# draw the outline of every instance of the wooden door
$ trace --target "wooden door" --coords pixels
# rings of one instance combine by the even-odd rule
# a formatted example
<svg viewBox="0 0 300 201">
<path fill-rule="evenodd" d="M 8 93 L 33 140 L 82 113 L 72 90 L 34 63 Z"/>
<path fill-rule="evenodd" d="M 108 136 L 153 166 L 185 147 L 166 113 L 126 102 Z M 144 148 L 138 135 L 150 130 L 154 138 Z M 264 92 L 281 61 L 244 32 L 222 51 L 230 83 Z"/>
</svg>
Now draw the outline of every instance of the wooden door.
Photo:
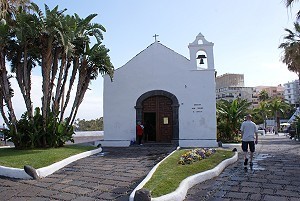
<svg viewBox="0 0 300 201">
<path fill-rule="evenodd" d="M 156 123 L 155 127 L 156 135 L 156 142 L 169 143 L 171 143 L 173 132 L 172 127 L 173 129 L 173 117 L 172 104 L 172 100 L 164 96 L 152 96 L 143 101 L 143 118 L 145 113 L 155 113 L 156 115 Z"/>
</svg>

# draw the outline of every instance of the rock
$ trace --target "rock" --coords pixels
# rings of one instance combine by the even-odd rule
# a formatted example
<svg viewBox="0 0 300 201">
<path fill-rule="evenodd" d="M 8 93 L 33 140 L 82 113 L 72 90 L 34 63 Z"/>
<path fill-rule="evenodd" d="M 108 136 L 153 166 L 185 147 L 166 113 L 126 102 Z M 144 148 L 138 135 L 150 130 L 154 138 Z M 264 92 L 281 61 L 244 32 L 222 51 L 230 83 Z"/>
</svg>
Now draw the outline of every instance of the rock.
<svg viewBox="0 0 300 201">
<path fill-rule="evenodd" d="M 149 190 L 145 189 L 141 188 L 143 189 L 140 189 L 135 192 L 134 201 L 151 201 L 151 194 Z"/>
<path fill-rule="evenodd" d="M 25 165 L 24 168 L 25 172 L 29 175 L 34 179 L 38 179 L 39 177 L 36 171 L 37 170 L 32 167 L 28 165 Z"/>
</svg>

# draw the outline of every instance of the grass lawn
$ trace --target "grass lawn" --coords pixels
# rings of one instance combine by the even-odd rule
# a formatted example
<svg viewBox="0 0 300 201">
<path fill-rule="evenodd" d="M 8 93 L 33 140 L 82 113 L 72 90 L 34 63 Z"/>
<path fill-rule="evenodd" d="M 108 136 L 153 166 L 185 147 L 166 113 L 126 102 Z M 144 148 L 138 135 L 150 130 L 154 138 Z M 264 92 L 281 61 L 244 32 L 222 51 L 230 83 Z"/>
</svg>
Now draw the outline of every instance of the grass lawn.
<svg viewBox="0 0 300 201">
<path fill-rule="evenodd" d="M 146 184 L 143 188 L 145 188 L 151 191 L 151 197 L 158 197 L 175 191 L 178 187 L 181 181 L 190 176 L 207 170 L 212 169 L 224 160 L 229 158 L 233 156 L 234 152 L 226 150 L 217 149 L 216 153 L 212 155 L 208 158 L 192 163 L 194 164 L 184 165 L 178 164 L 181 155 L 185 153 L 188 150 L 179 150 L 174 153 L 159 166 L 151 178 Z"/>
<path fill-rule="evenodd" d="M 3 166 L 23 169 L 24 165 L 30 165 L 36 169 L 48 166 L 54 163 L 62 160 L 76 154 L 95 149 L 95 147 L 91 146 L 69 145 L 65 145 L 64 147 L 56 148 L 43 149 L 23 150 L 17 150 L 13 148 L 0 148 L 0 165 Z"/>
</svg>

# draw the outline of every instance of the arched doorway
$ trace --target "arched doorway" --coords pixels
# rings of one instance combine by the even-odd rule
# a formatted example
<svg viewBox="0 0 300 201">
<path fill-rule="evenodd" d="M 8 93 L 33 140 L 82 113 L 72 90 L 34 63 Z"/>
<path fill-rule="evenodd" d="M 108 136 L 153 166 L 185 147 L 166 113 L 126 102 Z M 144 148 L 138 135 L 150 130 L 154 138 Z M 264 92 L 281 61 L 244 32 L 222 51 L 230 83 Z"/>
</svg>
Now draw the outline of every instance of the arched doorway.
<svg viewBox="0 0 300 201">
<path fill-rule="evenodd" d="M 138 98 L 135 108 L 136 108 L 136 120 L 144 123 L 145 127 L 145 142 L 166 143 L 170 143 L 178 145 L 179 133 L 178 111 L 179 105 L 176 96 L 168 92 L 161 90 L 153 90 L 145 93 Z"/>
</svg>

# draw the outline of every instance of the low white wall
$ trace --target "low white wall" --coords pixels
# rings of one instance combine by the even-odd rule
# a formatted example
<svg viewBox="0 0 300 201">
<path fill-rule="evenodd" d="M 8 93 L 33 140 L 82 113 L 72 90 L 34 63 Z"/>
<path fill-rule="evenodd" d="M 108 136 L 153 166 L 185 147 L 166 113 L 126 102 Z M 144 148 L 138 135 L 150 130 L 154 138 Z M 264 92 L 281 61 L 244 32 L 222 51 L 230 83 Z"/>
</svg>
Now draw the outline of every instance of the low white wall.
<svg viewBox="0 0 300 201">
<path fill-rule="evenodd" d="M 104 136 L 104 131 L 76 131 L 74 135 L 73 133 L 73 137 L 79 137 L 94 136 Z"/>
</svg>

